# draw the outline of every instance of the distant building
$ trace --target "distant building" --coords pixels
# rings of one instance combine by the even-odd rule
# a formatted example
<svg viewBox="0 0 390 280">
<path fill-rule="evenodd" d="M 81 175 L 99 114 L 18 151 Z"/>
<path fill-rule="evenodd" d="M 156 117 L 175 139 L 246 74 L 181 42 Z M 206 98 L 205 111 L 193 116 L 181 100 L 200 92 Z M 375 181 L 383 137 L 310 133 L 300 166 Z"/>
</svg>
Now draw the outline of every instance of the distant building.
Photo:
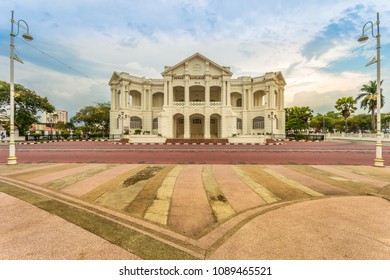
<svg viewBox="0 0 390 280">
<path fill-rule="evenodd" d="M 254 135 L 277 134 L 284 138 L 285 132 L 284 90 L 286 83 L 281 72 L 269 72 L 261 76 L 256 77 L 244 76 L 233 79 L 230 67 L 221 66 L 198 52 L 173 66 L 166 66 L 162 73 L 163 79 L 153 79 L 142 77 L 136 77 L 123 72 L 114 72 L 109 83 L 111 91 L 110 134 L 120 134 L 127 129 L 132 133 L 138 129 L 168 138 L 226 138 L 238 135 Z"/>
<path fill-rule="evenodd" d="M 56 124 L 59 122 L 61 122 L 65 124 L 68 122 L 68 112 L 64 110 L 57 110 L 52 113 L 50 113 L 44 112 L 42 115 L 41 123 L 52 124 Z"/>
</svg>

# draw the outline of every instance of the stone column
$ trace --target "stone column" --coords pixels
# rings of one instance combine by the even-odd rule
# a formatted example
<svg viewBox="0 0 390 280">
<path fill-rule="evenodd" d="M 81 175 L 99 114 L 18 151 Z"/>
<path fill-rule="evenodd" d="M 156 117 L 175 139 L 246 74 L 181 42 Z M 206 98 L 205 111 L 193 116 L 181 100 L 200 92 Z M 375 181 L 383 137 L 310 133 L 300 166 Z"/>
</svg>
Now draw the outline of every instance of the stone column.
<svg viewBox="0 0 390 280">
<path fill-rule="evenodd" d="M 189 105 L 189 100 L 190 96 L 189 91 L 189 76 L 186 75 L 184 79 L 185 79 L 185 106 L 188 107 Z"/>
<path fill-rule="evenodd" d="M 225 106 L 226 104 L 226 93 L 225 86 L 225 82 L 222 77 L 221 86 L 221 94 L 222 102 L 222 106 Z"/>
<path fill-rule="evenodd" d="M 253 110 L 253 94 L 252 89 L 248 89 L 248 110 Z"/>
<path fill-rule="evenodd" d="M 207 114 L 206 113 L 205 118 L 204 133 L 204 137 L 205 139 L 209 139 L 210 137 L 210 116 L 211 115 Z"/>
<path fill-rule="evenodd" d="M 116 102 L 116 94 L 114 89 L 112 87 L 111 89 L 111 110 L 116 110 L 116 106 L 114 105 L 118 104 Z"/>
<path fill-rule="evenodd" d="M 231 100 L 230 85 L 230 81 L 226 81 L 226 83 L 227 87 L 226 85 L 227 104 L 229 106 L 231 106 Z"/>
<path fill-rule="evenodd" d="M 147 97 L 147 91 L 144 87 L 142 90 L 141 99 L 141 109 L 142 111 L 146 110 L 146 107 L 147 103 L 146 105 Z"/>
<path fill-rule="evenodd" d="M 124 83 L 122 83 L 121 86 L 121 99 L 120 108 L 122 109 L 126 108 L 126 87 Z"/>
<path fill-rule="evenodd" d="M 274 108 L 274 88 L 275 87 L 271 86 L 269 88 L 269 106 L 267 107 L 271 108 Z"/>
<path fill-rule="evenodd" d="M 185 139 L 189 139 L 190 137 L 190 118 L 189 116 L 185 114 L 184 117 L 184 137 Z"/>
<path fill-rule="evenodd" d="M 210 89 L 209 80 L 209 76 L 206 76 L 205 79 L 205 101 L 206 107 L 210 106 Z"/>
<path fill-rule="evenodd" d="M 280 94 L 279 110 L 283 110 L 284 108 L 284 88 L 281 88 L 280 91 L 279 95 Z"/>
<path fill-rule="evenodd" d="M 244 111 L 247 110 L 247 90 L 244 88 L 243 87 L 242 94 L 242 106 Z"/>
<path fill-rule="evenodd" d="M 168 105 L 173 106 L 173 82 L 172 80 L 167 83 L 170 85 L 168 86 L 169 92 L 169 100 Z M 170 78 L 172 79 L 172 77 Z"/>
<path fill-rule="evenodd" d="M 168 82 L 166 81 L 164 81 L 164 106 L 167 106 L 168 104 Z"/>
</svg>

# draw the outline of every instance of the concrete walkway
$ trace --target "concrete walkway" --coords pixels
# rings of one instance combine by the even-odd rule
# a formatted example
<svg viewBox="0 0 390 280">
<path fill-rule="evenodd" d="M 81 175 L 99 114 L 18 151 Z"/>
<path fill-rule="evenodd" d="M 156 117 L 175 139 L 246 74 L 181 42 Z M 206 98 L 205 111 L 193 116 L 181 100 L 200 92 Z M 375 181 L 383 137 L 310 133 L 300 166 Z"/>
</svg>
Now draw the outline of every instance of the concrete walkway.
<svg viewBox="0 0 390 280">
<path fill-rule="evenodd" d="M 0 192 L 0 259 L 17 260 L 80 260 L 84 259 L 95 260 L 139 259 L 138 257 L 119 247 L 114 245 L 99 237 L 69 222 L 18 199 Z"/>
</svg>

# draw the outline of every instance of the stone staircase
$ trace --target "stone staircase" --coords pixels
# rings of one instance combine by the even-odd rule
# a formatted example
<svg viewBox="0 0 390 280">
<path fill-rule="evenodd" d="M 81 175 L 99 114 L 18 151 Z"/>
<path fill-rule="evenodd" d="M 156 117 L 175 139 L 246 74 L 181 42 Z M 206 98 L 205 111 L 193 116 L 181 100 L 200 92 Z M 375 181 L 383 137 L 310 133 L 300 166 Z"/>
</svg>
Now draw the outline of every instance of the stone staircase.
<svg viewBox="0 0 390 280">
<path fill-rule="evenodd" d="M 166 144 L 220 144 L 225 145 L 229 143 L 228 139 L 215 138 L 209 139 L 199 139 L 193 138 L 189 139 L 179 138 L 170 138 L 166 140 Z"/>
</svg>

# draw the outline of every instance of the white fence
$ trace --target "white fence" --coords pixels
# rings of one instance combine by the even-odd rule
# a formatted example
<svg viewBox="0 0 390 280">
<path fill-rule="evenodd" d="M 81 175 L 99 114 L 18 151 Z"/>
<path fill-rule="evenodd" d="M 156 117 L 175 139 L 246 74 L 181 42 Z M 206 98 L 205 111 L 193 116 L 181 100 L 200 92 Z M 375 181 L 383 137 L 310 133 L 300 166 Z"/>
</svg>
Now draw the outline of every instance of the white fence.
<svg viewBox="0 0 390 280">
<path fill-rule="evenodd" d="M 342 140 L 371 141 L 376 141 L 378 136 L 374 133 L 327 133 L 329 134 L 325 134 L 326 141 L 327 140 Z M 382 141 L 389 141 L 390 143 L 390 134 L 386 133 L 387 134 L 382 133 Z"/>
</svg>

